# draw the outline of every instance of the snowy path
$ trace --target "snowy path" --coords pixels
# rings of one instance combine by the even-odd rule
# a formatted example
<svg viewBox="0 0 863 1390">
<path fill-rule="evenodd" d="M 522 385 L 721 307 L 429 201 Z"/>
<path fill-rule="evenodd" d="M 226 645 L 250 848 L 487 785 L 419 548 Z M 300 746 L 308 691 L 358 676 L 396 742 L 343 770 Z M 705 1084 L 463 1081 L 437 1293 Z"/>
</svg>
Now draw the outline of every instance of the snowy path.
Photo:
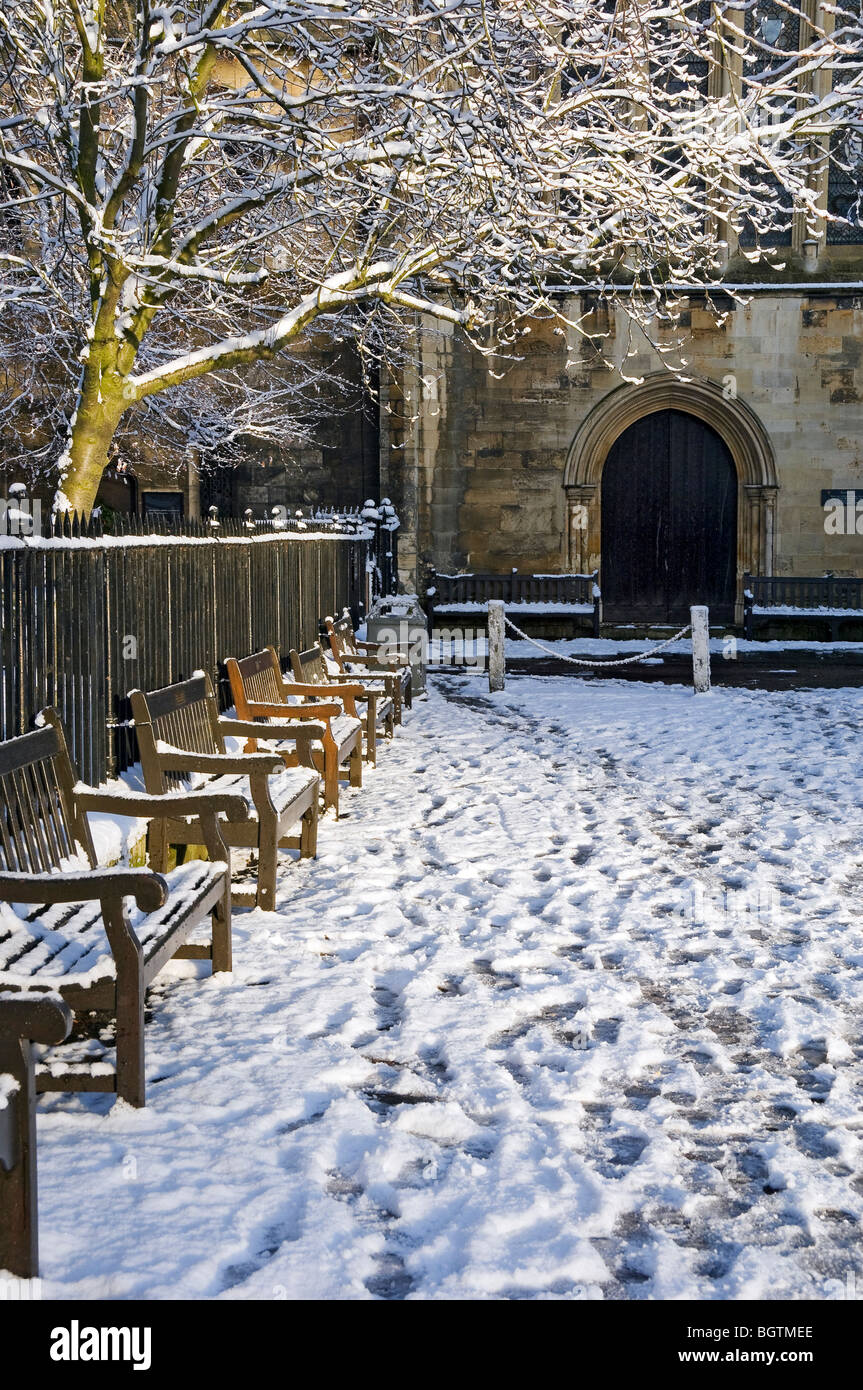
<svg viewBox="0 0 863 1390">
<path fill-rule="evenodd" d="M 283 874 L 279 917 L 237 913 L 233 977 L 194 980 L 187 964 L 159 987 L 148 1034 L 149 1107 L 141 1113 L 93 1099 L 53 1097 L 40 1102 L 41 1219 L 45 1297 L 836 1297 L 852 1279 L 863 1296 L 863 942 L 858 691 L 767 694 L 730 689 L 696 701 L 685 688 L 520 677 L 492 698 L 479 677 L 440 678 L 338 824 L 323 822 L 318 861 Z"/>
</svg>

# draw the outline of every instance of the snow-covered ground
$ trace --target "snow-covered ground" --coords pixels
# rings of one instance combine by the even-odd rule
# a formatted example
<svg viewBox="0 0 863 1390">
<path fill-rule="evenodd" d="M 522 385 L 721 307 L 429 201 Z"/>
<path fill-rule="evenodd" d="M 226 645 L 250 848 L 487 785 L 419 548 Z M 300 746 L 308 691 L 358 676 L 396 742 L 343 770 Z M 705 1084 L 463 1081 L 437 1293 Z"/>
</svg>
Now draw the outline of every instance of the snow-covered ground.
<svg viewBox="0 0 863 1390">
<path fill-rule="evenodd" d="M 285 868 L 278 915 L 236 912 L 234 975 L 208 978 L 203 967 L 176 964 L 155 989 L 147 1037 L 149 1105 L 140 1112 L 98 1097 L 44 1097 L 38 1110 L 44 1297 L 772 1298 L 863 1296 L 863 885 L 859 690 L 766 693 L 727 688 L 697 699 L 686 687 L 517 676 L 495 697 L 477 675 L 439 676 L 359 792 L 345 795 L 343 820 L 322 822 L 319 861 Z"/>
<path fill-rule="evenodd" d="M 614 638 L 579 637 L 570 639 L 538 639 L 532 641 L 506 636 L 505 651 L 507 661 L 546 660 L 550 653 L 558 657 L 597 658 L 605 659 L 644 652 L 661 644 L 665 655 L 688 656 L 692 650 L 690 636 L 668 643 L 672 628 L 666 633 L 659 629 L 654 637 Z M 750 640 L 730 635 L 710 637 L 710 653 L 727 661 L 748 654 L 780 654 L 784 651 L 839 658 L 844 654 L 859 654 L 863 649 L 863 643 L 847 641 L 832 643 L 790 639 L 772 640 Z M 461 638 L 431 638 L 429 645 L 429 659 L 433 667 L 453 665 L 476 668 L 483 666 L 487 658 L 487 639 L 483 630 L 466 627 Z"/>
</svg>

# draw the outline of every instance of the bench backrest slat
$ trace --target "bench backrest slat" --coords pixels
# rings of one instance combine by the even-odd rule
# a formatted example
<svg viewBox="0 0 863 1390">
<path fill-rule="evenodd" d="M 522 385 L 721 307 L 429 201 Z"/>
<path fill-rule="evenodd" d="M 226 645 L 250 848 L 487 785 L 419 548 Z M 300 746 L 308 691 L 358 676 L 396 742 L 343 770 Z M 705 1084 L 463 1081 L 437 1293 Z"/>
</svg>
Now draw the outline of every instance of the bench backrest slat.
<svg viewBox="0 0 863 1390">
<path fill-rule="evenodd" d="M 362 654 L 357 647 L 353 623 L 350 615 L 346 611 L 340 619 L 327 621 L 330 643 L 333 655 L 341 666 L 346 661 L 362 659 Z"/>
<path fill-rule="evenodd" d="M 843 578 L 828 576 L 755 576 L 748 574 L 744 576 L 744 586 L 752 593 L 754 606 L 769 608 L 779 606 L 808 609 L 824 608 L 863 610 L 863 579 L 851 577 Z"/>
<path fill-rule="evenodd" d="M 129 696 L 135 723 L 146 789 L 152 793 L 164 792 L 184 782 L 187 776 L 181 771 L 166 771 L 162 768 L 156 745 L 161 742 L 175 748 L 202 754 L 225 753 L 224 740 L 219 730 L 217 701 L 209 678 L 205 673 L 153 692 L 132 691 Z"/>
<path fill-rule="evenodd" d="M 246 717 L 240 710 L 240 700 L 270 704 L 284 704 L 281 669 L 275 648 L 269 647 L 246 658 L 228 662 L 229 672 L 237 713 L 240 718 Z M 234 672 L 239 674 L 240 690 L 234 687 L 238 684 L 233 677 Z"/>
<path fill-rule="evenodd" d="M 0 867 L 10 871 L 44 873 L 57 869 L 83 853 L 93 866 L 96 862 L 93 844 L 86 818 L 76 812 L 72 790 L 76 780 L 60 720 L 53 710 L 44 711 L 45 727 L 0 744 Z"/>
<path fill-rule="evenodd" d="M 462 575 L 449 575 L 433 572 L 432 579 L 435 608 L 454 603 L 475 603 L 482 607 L 490 600 L 500 600 L 510 603 L 528 602 L 535 603 L 592 603 L 596 574 L 533 575 L 516 573 L 501 575 L 478 573 Z"/>
<path fill-rule="evenodd" d="M 329 684 L 331 680 L 322 648 L 318 645 L 303 652 L 292 650 L 290 654 L 293 673 L 296 681 L 302 684 Z"/>
</svg>

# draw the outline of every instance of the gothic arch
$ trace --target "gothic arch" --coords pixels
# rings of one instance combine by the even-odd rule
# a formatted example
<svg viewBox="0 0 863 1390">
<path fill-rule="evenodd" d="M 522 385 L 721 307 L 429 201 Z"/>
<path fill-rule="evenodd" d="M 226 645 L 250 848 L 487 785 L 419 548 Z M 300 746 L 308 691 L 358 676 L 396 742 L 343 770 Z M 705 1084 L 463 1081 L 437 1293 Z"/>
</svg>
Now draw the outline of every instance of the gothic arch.
<svg viewBox="0 0 863 1390">
<path fill-rule="evenodd" d="M 591 411 L 577 431 L 567 456 L 564 477 L 567 505 L 567 566 L 570 571 L 588 573 L 601 568 L 601 479 L 604 463 L 615 440 L 633 423 L 651 412 L 672 409 L 692 414 L 714 429 L 727 445 L 737 470 L 739 486 L 737 539 L 738 618 L 742 620 L 742 577 L 744 573 L 773 574 L 775 500 L 778 486 L 774 455 L 769 436 L 754 411 L 738 398 L 728 398 L 719 385 L 705 378 L 682 381 L 665 371 L 648 376 L 641 384 L 624 384 L 608 393 Z"/>
</svg>

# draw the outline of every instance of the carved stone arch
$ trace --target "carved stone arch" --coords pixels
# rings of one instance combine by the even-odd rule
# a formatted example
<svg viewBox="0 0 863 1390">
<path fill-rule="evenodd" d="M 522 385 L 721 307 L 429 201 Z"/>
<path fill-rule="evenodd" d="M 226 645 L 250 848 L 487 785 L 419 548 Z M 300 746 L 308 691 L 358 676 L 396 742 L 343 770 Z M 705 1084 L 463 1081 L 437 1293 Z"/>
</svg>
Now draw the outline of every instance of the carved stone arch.
<svg viewBox="0 0 863 1390">
<path fill-rule="evenodd" d="M 709 379 L 680 380 L 664 371 L 648 377 L 640 384 L 624 384 L 608 393 L 589 413 L 577 432 L 568 453 L 564 475 L 567 504 L 567 566 L 570 571 L 588 573 L 601 568 L 601 481 L 603 466 L 613 444 L 628 427 L 647 414 L 671 409 L 691 414 L 715 430 L 727 446 L 737 470 L 739 489 L 737 537 L 738 621 L 742 620 L 742 577 L 744 573 L 773 574 L 775 504 L 778 485 L 775 460 L 769 436 L 753 409 Z"/>
</svg>

